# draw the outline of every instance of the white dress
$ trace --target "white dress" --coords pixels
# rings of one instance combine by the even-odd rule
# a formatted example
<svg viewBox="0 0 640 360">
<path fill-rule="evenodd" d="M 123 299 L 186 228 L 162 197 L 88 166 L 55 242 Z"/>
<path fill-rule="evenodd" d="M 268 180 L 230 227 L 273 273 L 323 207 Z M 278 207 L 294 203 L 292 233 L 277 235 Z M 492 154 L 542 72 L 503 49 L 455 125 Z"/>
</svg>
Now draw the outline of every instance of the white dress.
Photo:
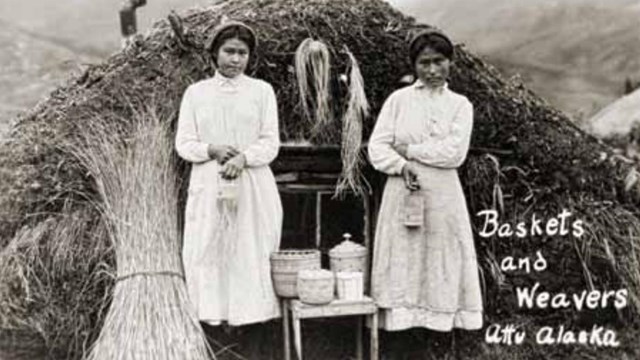
<svg viewBox="0 0 640 360">
<path fill-rule="evenodd" d="M 266 82 L 243 75 L 228 79 L 218 73 L 213 77 L 187 87 L 181 104 L 175 146 L 180 157 L 192 163 L 185 217 L 183 245 L 183 259 L 186 281 L 191 302 L 200 320 L 215 326 L 225 321 L 234 326 L 265 321 L 281 315 L 270 275 L 269 254 L 279 248 L 282 223 L 282 207 L 274 176 L 268 165 L 277 155 L 279 147 L 278 114 L 275 95 L 271 86 Z M 237 230 L 227 247 L 219 246 L 215 231 L 221 217 L 217 201 L 220 180 L 219 173 L 221 166 L 207 155 L 208 144 L 236 146 L 246 157 L 246 167 L 237 180 L 239 193 L 237 205 Z"/>
<path fill-rule="evenodd" d="M 381 326 L 388 330 L 402 330 L 414 327 L 424 327 L 440 331 L 448 331 L 455 327 L 467 329 L 479 329 L 482 325 L 482 303 L 476 255 L 467 207 L 457 171 L 467 155 L 473 120 L 473 108 L 467 98 L 451 91 L 446 87 L 433 90 L 419 82 L 396 91 L 385 101 L 369 142 L 369 157 L 374 168 L 389 175 L 385 187 L 376 231 L 372 273 L 372 293 L 381 309 Z M 403 222 L 403 198 L 409 193 L 401 176 L 401 170 L 408 160 L 417 168 L 421 196 L 424 206 L 424 223 L 418 228 L 406 227 Z M 406 160 L 393 149 L 393 144 L 409 144 Z"/>
</svg>

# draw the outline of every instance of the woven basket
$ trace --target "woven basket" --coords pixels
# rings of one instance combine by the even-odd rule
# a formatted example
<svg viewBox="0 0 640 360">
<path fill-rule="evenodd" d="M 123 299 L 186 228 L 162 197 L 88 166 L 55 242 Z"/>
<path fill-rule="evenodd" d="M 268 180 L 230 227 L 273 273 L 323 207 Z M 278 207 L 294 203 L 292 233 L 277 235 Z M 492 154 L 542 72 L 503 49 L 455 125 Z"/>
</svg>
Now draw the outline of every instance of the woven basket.
<svg viewBox="0 0 640 360">
<path fill-rule="evenodd" d="M 281 297 L 298 297 L 297 284 L 297 275 L 300 270 L 307 270 L 320 269 L 321 265 L 320 258 L 320 251 L 316 250 L 284 250 L 275 252 L 270 255 L 271 273 L 276 294 Z"/>
<path fill-rule="evenodd" d="M 298 273 L 297 284 L 298 293 L 301 301 L 305 303 L 317 305 L 330 303 L 334 299 L 335 281 L 334 275 L 331 271 L 323 270 L 303 270 Z"/>
</svg>

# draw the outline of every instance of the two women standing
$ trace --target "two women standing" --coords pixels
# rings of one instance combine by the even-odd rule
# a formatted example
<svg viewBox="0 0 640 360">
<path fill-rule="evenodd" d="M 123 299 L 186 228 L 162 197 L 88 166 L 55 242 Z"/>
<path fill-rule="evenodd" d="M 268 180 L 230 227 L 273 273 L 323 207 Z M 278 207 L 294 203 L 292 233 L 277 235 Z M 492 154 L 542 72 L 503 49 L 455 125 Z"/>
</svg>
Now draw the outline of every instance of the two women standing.
<svg viewBox="0 0 640 360">
<path fill-rule="evenodd" d="M 383 197 L 375 240 L 371 294 L 383 310 L 382 325 L 386 330 L 401 330 L 418 326 L 447 332 L 453 328 L 476 329 L 482 326 L 482 307 L 476 257 L 466 204 L 456 169 L 465 160 L 472 128 L 473 112 L 471 103 L 464 97 L 448 89 L 446 82 L 454 48 L 446 36 L 434 30 L 426 30 L 414 37 L 410 45 L 410 57 L 418 79 L 414 84 L 394 92 L 385 102 L 369 142 L 370 161 L 376 169 L 389 175 Z M 273 88 L 267 83 L 243 74 L 257 43 L 255 33 L 244 24 L 232 22 L 218 27 L 210 47 L 218 69 L 215 76 L 192 85 L 185 92 L 181 107 L 175 147 L 181 157 L 192 164 L 186 213 L 183 256 L 187 286 L 199 319 L 213 325 L 223 322 L 238 325 L 264 321 L 280 315 L 270 276 L 269 254 L 278 249 L 282 222 L 282 209 L 274 177 L 268 165 L 277 155 L 279 143 L 277 107 Z M 236 232 L 226 234 L 232 246 L 227 248 L 216 245 L 216 225 L 221 215 L 218 196 L 225 182 L 232 180 L 238 185 Z M 405 200 L 412 196 L 421 212 L 421 224 L 409 227 L 404 224 Z"/>
</svg>

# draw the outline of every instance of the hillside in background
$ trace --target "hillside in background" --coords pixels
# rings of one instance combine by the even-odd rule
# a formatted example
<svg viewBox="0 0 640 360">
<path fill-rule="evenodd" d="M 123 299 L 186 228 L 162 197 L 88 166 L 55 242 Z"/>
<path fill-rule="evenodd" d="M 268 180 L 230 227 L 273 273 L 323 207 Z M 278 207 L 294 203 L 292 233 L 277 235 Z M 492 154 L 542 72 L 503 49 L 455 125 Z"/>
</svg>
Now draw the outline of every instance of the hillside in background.
<svg viewBox="0 0 640 360">
<path fill-rule="evenodd" d="M 588 130 L 599 137 L 604 138 L 628 134 L 634 127 L 640 126 L 640 89 L 636 89 L 635 91 L 619 99 L 606 107 L 594 115 L 589 121 L 587 125 L 589 126 Z M 637 143 L 640 139 L 634 139 Z"/>
<path fill-rule="evenodd" d="M 0 136 L 8 131 L 9 121 L 20 112 L 31 107 L 70 77 L 71 73 L 81 71 L 86 64 L 100 62 L 110 54 L 118 50 L 121 43 L 118 14 L 122 2 L 114 0 L 62 0 L 58 1 L 24 0 L 1 0 L 0 5 Z M 138 26 L 141 31 L 148 30 L 153 22 L 166 16 L 171 9 L 181 9 L 211 2 L 204 0 L 148 0 L 148 5 L 138 10 Z"/>
<path fill-rule="evenodd" d="M 80 51 L 103 55 L 109 54 L 117 50 L 120 45 L 120 33 L 118 13 L 123 1 L 117 0 L 62 0 L 56 1 L 26 0 L 1 0 L 0 5 L 0 20 L 20 27 L 25 30 L 45 36 L 55 42 L 63 43 Z M 144 32 L 149 29 L 152 23 L 168 14 L 171 9 L 181 9 L 214 2 L 214 0 L 147 0 L 147 4 L 138 10 L 138 28 Z"/>
<path fill-rule="evenodd" d="M 482 55 L 502 70 L 510 74 L 520 73 L 528 86 L 555 106 L 571 115 L 577 120 L 585 119 L 622 95 L 625 77 L 640 79 L 640 3 L 636 0 L 540 0 L 515 3 L 508 0 L 436 0 L 426 1 L 412 0 L 404 6 L 405 11 L 411 13 L 420 20 L 434 24 L 449 32 L 456 41 L 465 43 L 469 49 Z"/>
<path fill-rule="evenodd" d="M 555 106 L 579 121 L 592 115 L 622 95 L 625 77 L 640 81 L 640 2 L 633 0 L 539 0 L 517 3 L 507 0 L 389 0 L 394 6 L 423 22 L 434 24 L 448 32 L 456 42 L 464 42 L 470 50 L 479 54 L 508 74 L 520 73 L 526 85 Z M 100 61 L 120 47 L 118 15 L 120 0 L 63 0 L 52 2 L 36 0 L 1 0 L 0 5 L 0 135 L 6 127 L 7 122 L 21 110 L 31 107 L 68 77 L 68 72 L 79 70 L 84 63 Z M 139 27 L 143 32 L 157 19 L 165 17 L 171 9 L 182 9 L 207 3 L 212 0 L 148 0 L 147 5 L 138 10 Z"/>
<path fill-rule="evenodd" d="M 38 98 L 49 92 L 68 77 L 69 73 L 80 70 L 82 63 L 97 60 L 94 56 L 79 54 L 75 50 L 28 33 L 5 22 L 0 21 L 0 80 L 0 134 L 6 132 L 8 125 L 8 120 L 21 111 L 34 105 Z"/>
</svg>

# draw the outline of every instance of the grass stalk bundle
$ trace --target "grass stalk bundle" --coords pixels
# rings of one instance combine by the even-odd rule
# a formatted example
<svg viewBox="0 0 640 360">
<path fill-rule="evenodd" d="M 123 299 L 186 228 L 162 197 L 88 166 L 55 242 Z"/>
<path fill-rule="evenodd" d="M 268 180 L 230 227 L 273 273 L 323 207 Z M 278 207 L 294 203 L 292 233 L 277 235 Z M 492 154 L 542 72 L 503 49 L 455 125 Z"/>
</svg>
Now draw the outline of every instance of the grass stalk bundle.
<svg viewBox="0 0 640 360">
<path fill-rule="evenodd" d="M 174 169 L 173 146 L 167 127 L 153 110 L 136 112 L 129 134 L 122 133 L 121 128 L 105 120 L 92 122 L 81 130 L 79 145 L 70 146 L 72 154 L 87 168 L 94 180 L 101 201 L 97 204 L 108 227 L 109 237 L 115 246 L 117 277 L 110 307 L 100 334 L 88 356 L 89 360 L 110 359 L 209 359 L 213 356 L 189 302 L 181 264 L 179 233 L 177 221 L 177 177 Z"/>
<path fill-rule="evenodd" d="M 308 120 L 313 122 L 313 126 L 311 131 L 313 135 L 319 135 L 328 125 L 332 123 L 333 115 L 330 105 L 331 100 L 330 77 L 331 66 L 330 63 L 330 54 L 327 45 L 320 41 L 310 38 L 306 38 L 298 46 L 295 53 L 295 68 L 301 105 L 304 113 Z"/>
<path fill-rule="evenodd" d="M 351 51 L 345 45 L 345 50 L 349 59 L 349 80 L 347 109 L 344 113 L 342 120 L 342 128 L 341 157 L 343 165 L 341 176 L 336 188 L 335 194 L 339 196 L 349 189 L 358 195 L 362 195 L 364 191 L 362 187 L 363 176 L 361 169 L 364 162 L 361 151 L 363 131 L 363 121 L 368 116 L 369 110 L 369 105 L 364 88 L 364 81 L 357 60 Z"/>
<path fill-rule="evenodd" d="M 95 322 L 100 323 L 105 312 L 106 296 L 113 283 L 112 272 L 113 268 L 112 259 L 104 254 L 111 254 L 112 250 L 106 240 L 104 223 L 94 221 L 97 214 L 86 207 L 78 209 L 68 209 L 31 228 L 23 227 L 5 248 L 0 251 L 0 325 L 0 329 L 28 334 L 42 343 L 48 357 L 70 359 L 80 355 L 99 334 Z"/>
</svg>

